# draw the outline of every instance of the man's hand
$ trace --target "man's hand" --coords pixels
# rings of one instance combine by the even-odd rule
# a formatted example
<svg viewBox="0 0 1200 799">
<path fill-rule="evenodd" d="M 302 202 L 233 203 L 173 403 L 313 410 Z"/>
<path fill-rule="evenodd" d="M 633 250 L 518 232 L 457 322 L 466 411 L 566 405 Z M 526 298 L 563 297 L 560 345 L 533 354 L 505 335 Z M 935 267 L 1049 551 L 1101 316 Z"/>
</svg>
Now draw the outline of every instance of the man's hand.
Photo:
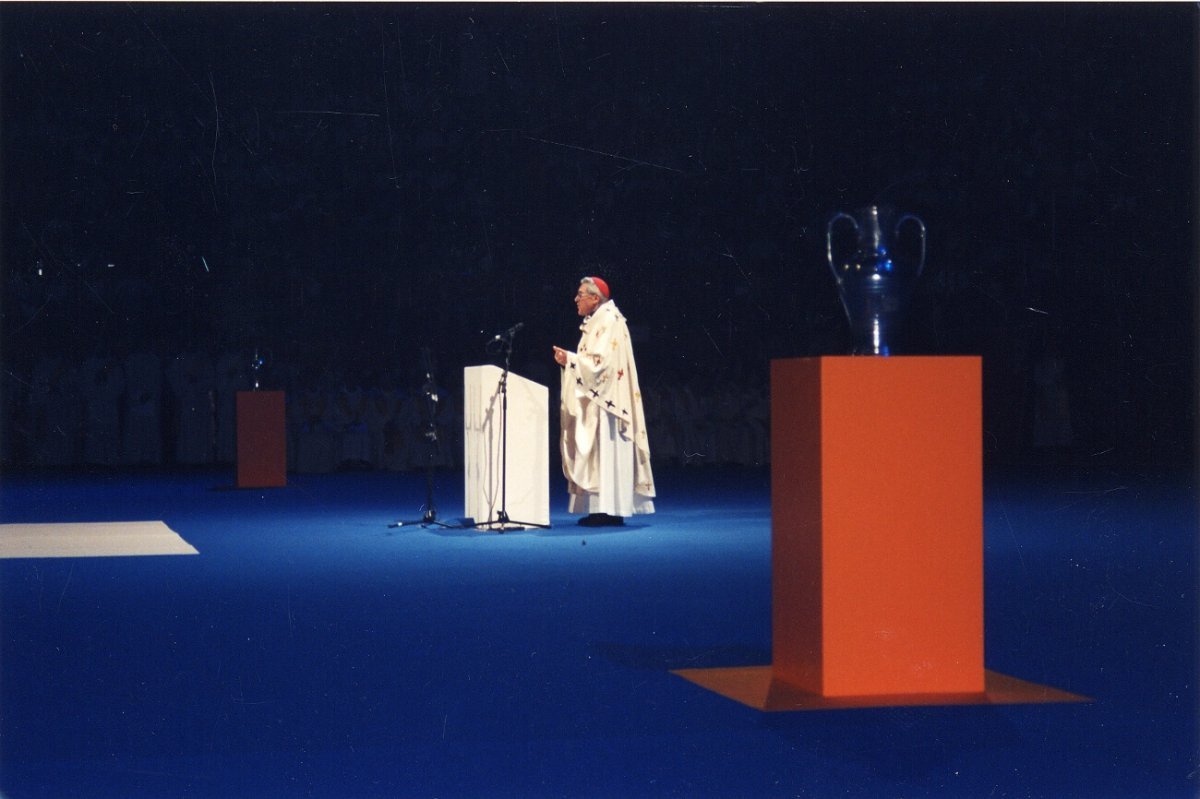
<svg viewBox="0 0 1200 799">
<path fill-rule="evenodd" d="M 556 346 L 553 346 L 554 360 L 561 367 L 566 367 L 568 360 L 568 355 L 567 351 Z"/>
</svg>

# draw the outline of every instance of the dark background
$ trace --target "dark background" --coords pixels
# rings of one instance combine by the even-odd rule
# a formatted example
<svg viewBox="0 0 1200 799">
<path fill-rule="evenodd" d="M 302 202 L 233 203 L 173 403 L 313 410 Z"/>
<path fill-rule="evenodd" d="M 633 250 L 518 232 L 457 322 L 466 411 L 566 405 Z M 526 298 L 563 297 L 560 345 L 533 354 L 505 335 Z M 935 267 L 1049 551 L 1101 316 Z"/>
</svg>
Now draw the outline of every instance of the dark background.
<svg viewBox="0 0 1200 799">
<path fill-rule="evenodd" d="M 829 215 L 879 201 L 921 216 L 929 230 L 929 256 L 903 335 L 904 351 L 984 355 L 986 455 L 997 462 L 1031 459 L 1035 363 L 1049 352 L 1063 358 L 1073 437 L 1067 456 L 1083 463 L 1189 463 L 1193 449 L 1195 348 L 1197 11 L 1195 4 L 918 5 L 88 4 L 1 5 L 3 344 L 6 428 L 21 428 L 21 390 L 36 358 L 48 352 L 74 358 L 154 346 L 164 358 L 188 348 L 264 348 L 302 383 L 336 368 L 368 386 L 389 371 L 402 383 L 417 380 L 420 346 L 431 346 L 447 384 L 463 365 L 485 361 L 484 342 L 495 331 L 523 320 L 514 369 L 550 380 L 549 345 L 574 346 L 572 295 L 580 275 L 599 272 L 634 325 L 642 380 L 739 380 L 766 389 L 769 358 L 845 352 L 848 330 L 824 256 Z M 10 443 L 6 456 L 17 463 L 29 455 Z"/>
</svg>

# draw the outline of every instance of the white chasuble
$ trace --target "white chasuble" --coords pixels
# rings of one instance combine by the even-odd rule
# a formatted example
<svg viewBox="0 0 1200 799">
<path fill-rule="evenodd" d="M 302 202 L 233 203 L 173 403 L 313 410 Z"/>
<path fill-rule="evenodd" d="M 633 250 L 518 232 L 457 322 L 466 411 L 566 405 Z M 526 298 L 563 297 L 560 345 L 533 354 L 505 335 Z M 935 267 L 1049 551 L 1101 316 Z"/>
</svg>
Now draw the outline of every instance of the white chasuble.
<svg viewBox="0 0 1200 799">
<path fill-rule="evenodd" d="M 582 335 L 576 352 L 569 353 L 562 374 L 560 409 L 562 462 L 570 496 L 570 513 L 606 513 L 617 517 L 652 512 L 655 492 L 643 406 L 627 322 L 613 302 L 602 303 L 581 325 Z"/>
</svg>

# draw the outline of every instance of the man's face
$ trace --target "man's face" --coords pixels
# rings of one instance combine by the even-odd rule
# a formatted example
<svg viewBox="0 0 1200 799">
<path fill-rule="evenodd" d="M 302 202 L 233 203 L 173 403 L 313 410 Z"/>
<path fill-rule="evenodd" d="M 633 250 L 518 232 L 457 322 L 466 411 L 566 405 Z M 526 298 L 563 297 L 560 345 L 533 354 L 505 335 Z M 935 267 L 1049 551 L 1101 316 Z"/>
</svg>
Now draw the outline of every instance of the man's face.
<svg viewBox="0 0 1200 799">
<path fill-rule="evenodd" d="M 575 302 L 579 317 L 588 317 L 601 303 L 600 297 L 590 292 L 585 286 L 581 285 L 575 296 Z"/>
</svg>

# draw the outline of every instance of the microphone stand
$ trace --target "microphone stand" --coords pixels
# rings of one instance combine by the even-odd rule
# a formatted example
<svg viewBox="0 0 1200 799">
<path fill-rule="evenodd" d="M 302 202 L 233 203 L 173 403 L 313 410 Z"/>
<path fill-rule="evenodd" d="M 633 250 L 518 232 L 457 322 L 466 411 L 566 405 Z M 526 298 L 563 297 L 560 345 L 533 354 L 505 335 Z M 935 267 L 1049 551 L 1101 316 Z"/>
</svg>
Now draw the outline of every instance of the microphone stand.
<svg viewBox="0 0 1200 799">
<path fill-rule="evenodd" d="M 439 447 L 436 420 L 438 397 L 438 390 L 433 377 L 432 359 L 428 347 L 423 347 L 422 352 L 422 360 L 426 372 L 422 392 L 425 398 L 426 422 L 424 437 L 427 441 L 426 466 L 425 472 L 426 486 L 425 512 L 420 520 L 412 521 L 397 521 L 388 525 L 389 529 L 420 524 L 423 528 L 434 525 L 444 528 L 461 529 L 461 525 L 450 524 L 439 520 L 433 497 L 433 492 L 435 461 Z"/>
<path fill-rule="evenodd" d="M 501 399 L 501 504 L 495 519 L 478 523 L 476 527 L 490 527 L 494 525 L 500 525 L 497 529 L 499 533 L 530 527 L 549 529 L 551 525 L 531 522 L 512 520 L 507 513 L 506 502 L 507 467 L 507 382 L 512 351 L 512 340 L 523 325 L 519 324 L 496 338 L 504 347 L 504 364 L 499 384 Z"/>
</svg>

